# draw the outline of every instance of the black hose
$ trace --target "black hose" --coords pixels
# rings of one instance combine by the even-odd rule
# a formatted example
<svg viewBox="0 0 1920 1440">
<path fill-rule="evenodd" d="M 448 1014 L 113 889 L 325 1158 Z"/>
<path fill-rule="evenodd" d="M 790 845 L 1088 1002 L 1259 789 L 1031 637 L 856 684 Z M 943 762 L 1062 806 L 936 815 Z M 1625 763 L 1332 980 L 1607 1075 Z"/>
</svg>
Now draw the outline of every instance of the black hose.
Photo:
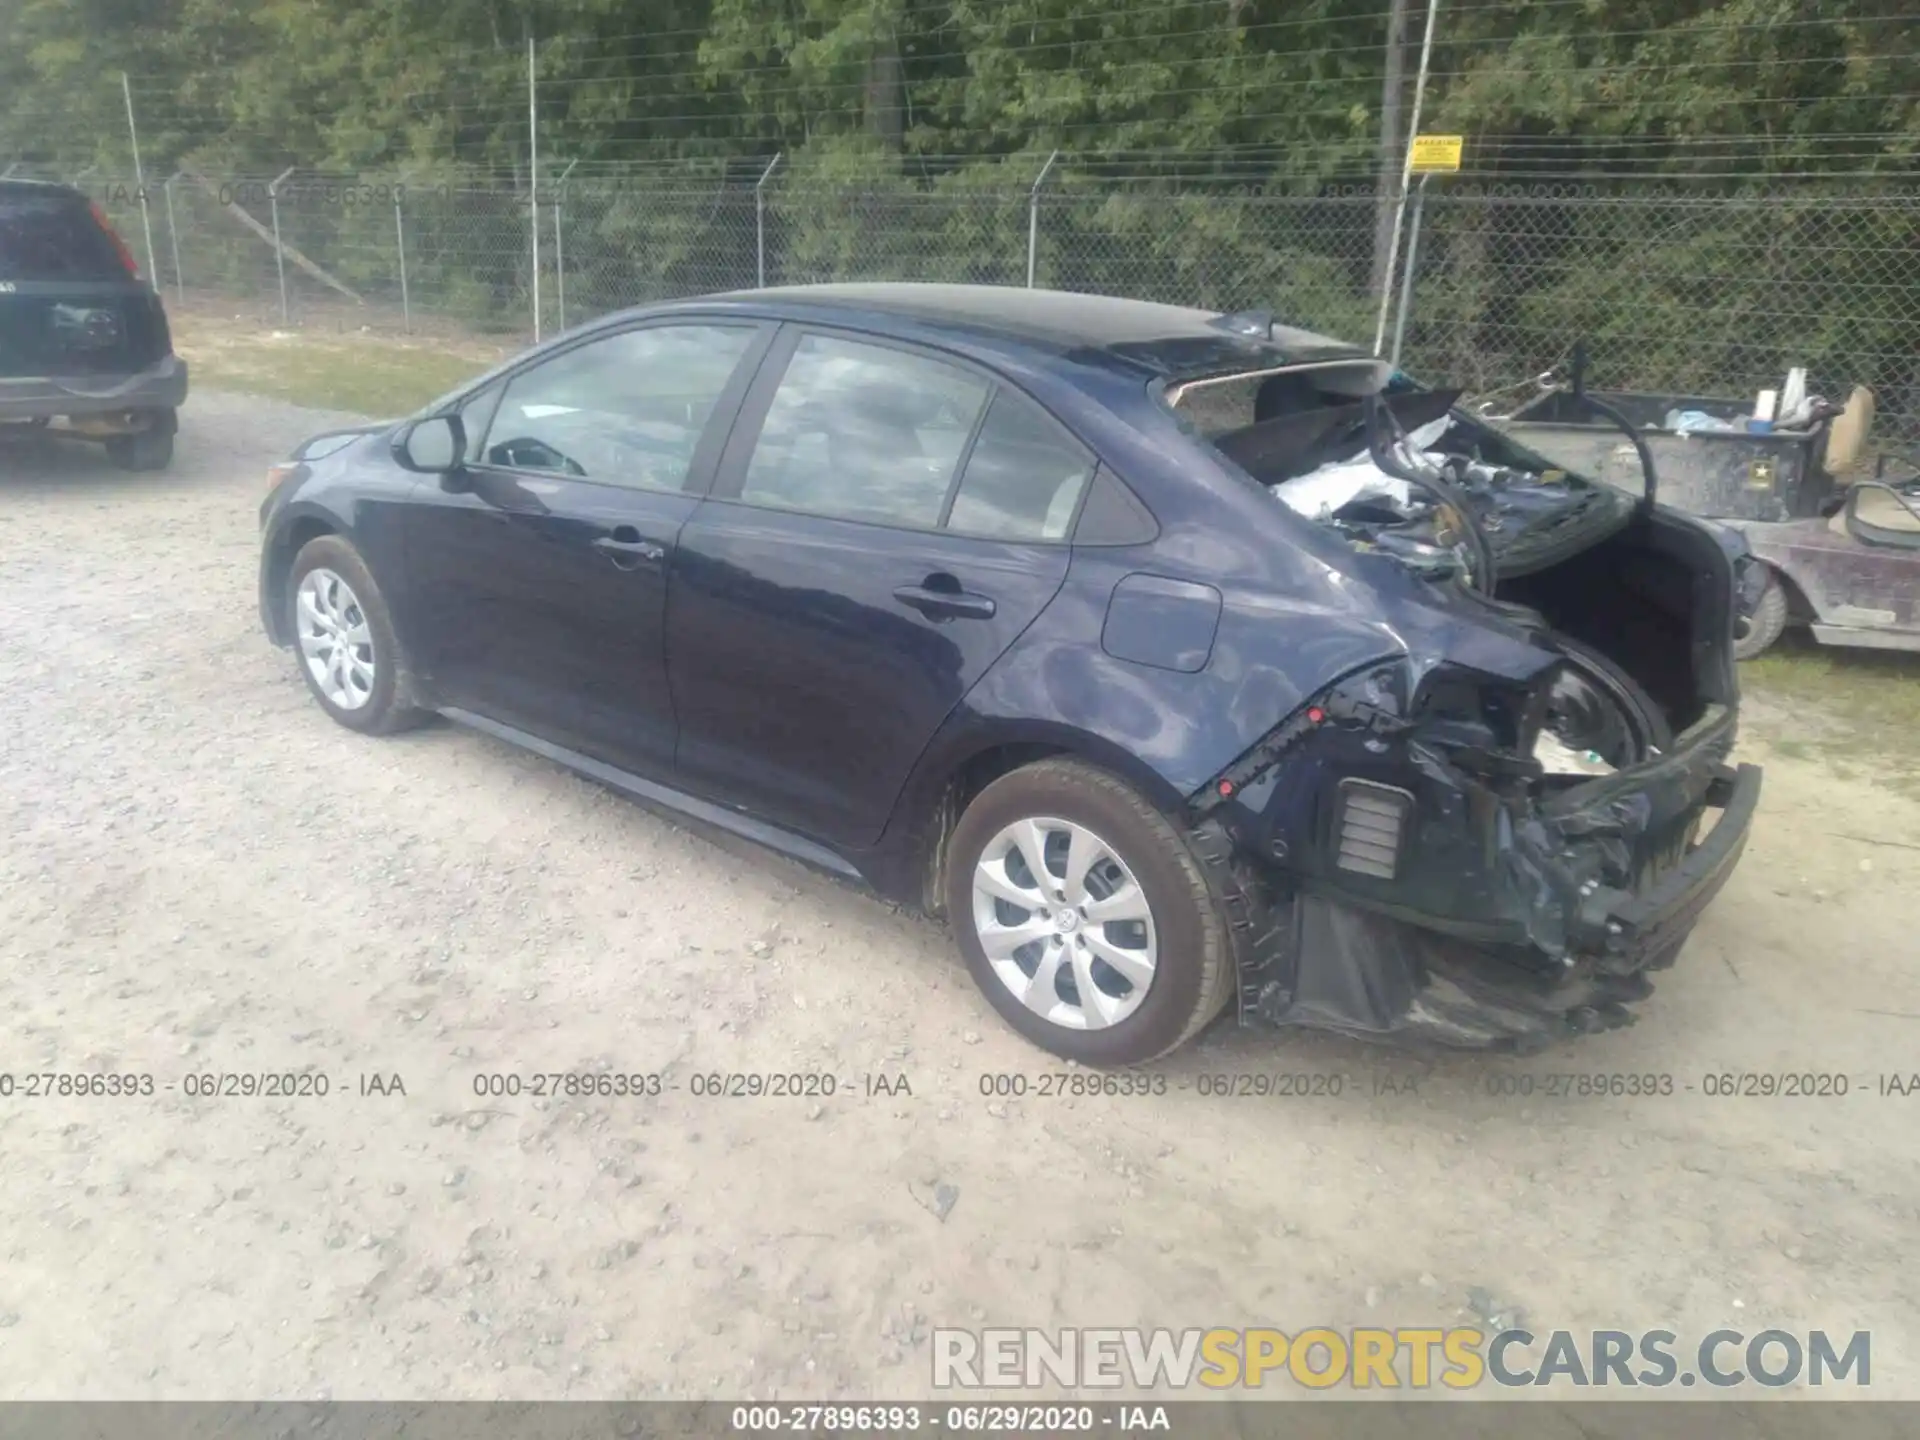
<svg viewBox="0 0 1920 1440">
<path fill-rule="evenodd" d="M 1643 509 L 1650 512 L 1657 499 L 1658 478 L 1652 455 L 1639 430 L 1623 413 L 1609 404 L 1594 397 L 1585 389 L 1586 346 L 1583 340 L 1575 343 L 1571 380 L 1571 392 L 1576 401 L 1583 403 L 1627 434 L 1642 467 L 1644 483 Z"/>
<path fill-rule="evenodd" d="M 1597 399 L 1589 393 L 1583 396 L 1584 403 L 1595 412 L 1612 423 L 1627 435 L 1636 452 L 1642 467 L 1645 485 L 1642 506 L 1650 511 L 1656 501 L 1658 482 L 1655 464 L 1651 452 L 1638 428 L 1621 412 L 1606 402 Z"/>
<path fill-rule="evenodd" d="M 1472 583 L 1482 594 L 1492 596 L 1497 578 L 1497 570 L 1490 545 L 1464 494 L 1448 481 L 1422 473 L 1403 463 L 1393 452 L 1393 442 L 1406 437 L 1390 407 L 1383 406 L 1377 392 L 1365 396 L 1363 403 L 1370 456 L 1377 467 L 1390 476 L 1421 488 L 1458 514 L 1470 538 L 1474 557 Z M 1383 411 L 1394 432 L 1392 441 L 1380 419 Z"/>
</svg>

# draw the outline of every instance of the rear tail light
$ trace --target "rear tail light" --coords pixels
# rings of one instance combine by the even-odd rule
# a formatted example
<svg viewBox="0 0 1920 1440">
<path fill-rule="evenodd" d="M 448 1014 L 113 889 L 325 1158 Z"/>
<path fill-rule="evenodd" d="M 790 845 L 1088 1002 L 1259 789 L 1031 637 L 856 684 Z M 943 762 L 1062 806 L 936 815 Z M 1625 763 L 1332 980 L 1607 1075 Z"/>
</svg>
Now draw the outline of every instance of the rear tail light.
<svg viewBox="0 0 1920 1440">
<path fill-rule="evenodd" d="M 131 277 L 138 278 L 139 272 L 136 260 L 111 222 L 96 202 L 89 202 L 89 208 L 92 219 L 113 245 L 120 261 Z"/>
<path fill-rule="evenodd" d="M 1389 880 L 1395 878 L 1408 818 L 1413 808 L 1413 797 L 1402 789 L 1349 778 L 1340 783 L 1335 827 L 1336 867 L 1344 871 Z"/>
</svg>

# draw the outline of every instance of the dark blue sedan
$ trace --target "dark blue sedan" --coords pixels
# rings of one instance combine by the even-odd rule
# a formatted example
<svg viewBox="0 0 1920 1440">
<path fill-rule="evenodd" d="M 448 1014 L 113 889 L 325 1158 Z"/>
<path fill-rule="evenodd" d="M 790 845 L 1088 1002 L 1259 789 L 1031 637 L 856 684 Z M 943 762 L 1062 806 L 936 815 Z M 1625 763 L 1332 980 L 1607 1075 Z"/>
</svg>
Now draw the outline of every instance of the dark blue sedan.
<svg viewBox="0 0 1920 1440">
<path fill-rule="evenodd" d="M 1050 1051 L 1094 1065 L 1138 1064 L 1179 1046 L 1232 1005 L 1241 1018 L 1473 1046 L 1527 1045 L 1624 1022 L 1738 860 L 1758 795 L 1759 771 L 1727 764 L 1736 722 L 1731 570 L 1723 548 L 1688 516 L 1563 471 L 1354 347 L 1248 316 L 1030 289 L 872 284 L 728 294 L 614 315 L 534 348 L 407 421 L 317 436 L 280 467 L 262 513 L 261 616 L 324 710 L 344 726 L 379 735 L 437 713 L 542 754 L 643 800 L 759 841 L 947 919 L 983 992 L 1014 1027 Z"/>
</svg>

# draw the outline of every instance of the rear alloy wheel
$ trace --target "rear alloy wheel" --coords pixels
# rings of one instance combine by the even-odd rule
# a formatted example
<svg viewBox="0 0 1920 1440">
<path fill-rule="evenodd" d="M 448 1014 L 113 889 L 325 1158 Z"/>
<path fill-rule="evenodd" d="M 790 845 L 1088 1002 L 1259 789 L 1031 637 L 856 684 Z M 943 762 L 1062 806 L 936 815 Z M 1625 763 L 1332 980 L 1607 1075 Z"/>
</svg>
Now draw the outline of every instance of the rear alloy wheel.
<svg viewBox="0 0 1920 1440">
<path fill-rule="evenodd" d="M 1226 930 L 1201 868 L 1173 823 L 1115 776 L 1076 761 L 1050 760 L 1014 772 L 989 785 L 960 818 L 949 853 L 948 913 L 977 984 L 1004 1018 L 1030 1040 L 1065 1058 L 1095 1065 L 1131 1065 L 1150 1060 L 1182 1044 L 1218 1014 L 1232 988 L 1231 953 Z"/>
<path fill-rule="evenodd" d="M 975 866 L 973 889 L 974 931 L 995 977 L 1028 1009 L 1054 1025 L 1077 1030 L 1099 1030 L 1118 1023 L 1136 1011 L 1153 983 L 1158 948 L 1151 908 L 1137 880 L 1104 839 L 1086 827 L 1053 816 L 1020 820 L 997 833 Z"/>
<path fill-rule="evenodd" d="M 345 540 L 329 534 L 307 543 L 296 557 L 289 580 L 289 615 L 303 680 L 328 714 L 342 725 L 366 733 L 390 733 L 418 722 L 424 714 L 411 704 L 402 657 L 382 596 L 356 551 Z"/>
</svg>

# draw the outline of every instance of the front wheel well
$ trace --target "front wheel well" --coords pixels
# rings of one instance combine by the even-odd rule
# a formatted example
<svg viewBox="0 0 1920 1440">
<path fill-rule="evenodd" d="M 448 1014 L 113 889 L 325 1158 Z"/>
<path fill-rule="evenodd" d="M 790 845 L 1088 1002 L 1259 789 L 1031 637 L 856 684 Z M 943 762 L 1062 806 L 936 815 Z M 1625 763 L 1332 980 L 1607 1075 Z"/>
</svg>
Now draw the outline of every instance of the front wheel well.
<svg viewBox="0 0 1920 1440">
<path fill-rule="evenodd" d="M 302 549 L 313 540 L 322 536 L 339 533 L 333 525 L 316 516 L 301 516 L 290 523 L 278 538 L 270 557 L 266 578 L 267 594 L 273 603 L 277 632 L 276 639 L 283 641 L 292 634 L 291 618 L 285 611 L 287 585 L 293 564 Z"/>
<path fill-rule="evenodd" d="M 1805 625 L 1819 620 L 1819 613 L 1809 599 L 1800 581 L 1779 565 L 1764 560 L 1759 562 L 1771 571 L 1774 582 L 1780 586 L 1785 594 L 1787 601 L 1789 624 Z"/>
</svg>

